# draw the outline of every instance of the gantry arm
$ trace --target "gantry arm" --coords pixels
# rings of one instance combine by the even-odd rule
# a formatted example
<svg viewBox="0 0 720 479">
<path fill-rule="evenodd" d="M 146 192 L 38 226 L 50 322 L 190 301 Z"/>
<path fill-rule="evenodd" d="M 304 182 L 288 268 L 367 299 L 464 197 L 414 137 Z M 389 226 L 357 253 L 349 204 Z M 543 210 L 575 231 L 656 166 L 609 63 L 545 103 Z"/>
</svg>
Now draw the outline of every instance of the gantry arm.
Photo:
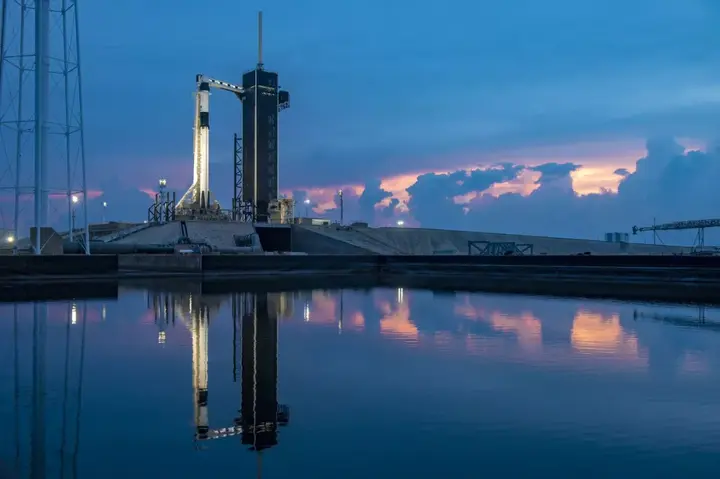
<svg viewBox="0 0 720 479">
<path fill-rule="evenodd" d="M 236 94 L 240 100 L 244 100 L 245 89 L 241 86 L 207 77 L 202 74 L 196 74 L 196 82 L 199 86 L 202 83 L 206 83 L 211 87 L 232 92 Z M 289 108 L 289 92 L 281 89 L 278 92 L 279 98 L 278 107 L 279 111 Z"/>
<path fill-rule="evenodd" d="M 642 227 L 632 226 L 633 234 L 637 234 L 638 232 L 653 231 L 681 230 L 690 229 L 710 228 L 715 227 L 720 227 L 720 219 L 708 219 L 706 220 L 696 220 L 675 222 Z"/>
<path fill-rule="evenodd" d="M 196 77 L 196 81 L 198 84 L 203 83 L 208 83 L 212 87 L 232 92 L 236 94 L 241 97 L 244 95 L 245 91 L 243 87 L 237 85 L 222 81 L 207 77 L 202 74 L 198 74 Z"/>
</svg>

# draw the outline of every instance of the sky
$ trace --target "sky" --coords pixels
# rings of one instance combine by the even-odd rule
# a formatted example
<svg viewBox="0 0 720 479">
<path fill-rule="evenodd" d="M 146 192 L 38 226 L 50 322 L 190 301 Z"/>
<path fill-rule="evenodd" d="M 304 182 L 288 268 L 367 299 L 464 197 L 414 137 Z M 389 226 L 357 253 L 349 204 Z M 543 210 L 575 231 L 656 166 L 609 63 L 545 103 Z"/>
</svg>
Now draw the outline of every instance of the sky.
<svg viewBox="0 0 720 479">
<path fill-rule="evenodd" d="M 409 226 L 599 238 L 607 231 L 628 231 L 635 224 L 716 217 L 720 196 L 714 179 L 720 172 L 720 31 L 713 27 L 720 19 L 720 8 L 715 0 L 508 0 L 501 2 L 459 0 L 399 2 L 338 2 L 327 0 L 215 1 L 204 8 L 188 0 L 122 1 L 99 0 L 80 4 L 85 133 L 90 219 L 96 222 L 101 214 L 112 220 L 145 218 L 149 196 L 162 176 L 180 196 L 191 182 L 193 101 L 196 73 L 236 83 L 256 62 L 256 10 L 264 11 L 264 60 L 266 68 L 280 73 L 280 85 L 291 92 L 291 107 L 280 115 L 280 181 L 282 193 L 297 198 L 299 214 L 305 214 L 303 200 L 310 197 L 313 215 L 339 219 L 337 190 L 344 190 L 344 219 L 366 221 L 378 226 L 395 224 L 400 218 Z M 232 134 L 240 131 L 240 103 L 230 93 L 215 91 L 211 99 L 211 188 L 224 207 L 229 207 L 232 190 Z"/>
</svg>

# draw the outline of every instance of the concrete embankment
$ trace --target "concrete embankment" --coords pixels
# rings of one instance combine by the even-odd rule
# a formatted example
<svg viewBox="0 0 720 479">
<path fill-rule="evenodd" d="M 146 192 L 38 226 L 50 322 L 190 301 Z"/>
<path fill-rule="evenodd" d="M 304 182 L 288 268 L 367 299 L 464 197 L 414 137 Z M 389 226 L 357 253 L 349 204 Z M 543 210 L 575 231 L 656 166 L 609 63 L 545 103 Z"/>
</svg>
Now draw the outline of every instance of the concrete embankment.
<svg viewBox="0 0 720 479">
<path fill-rule="evenodd" d="M 284 282 L 287 288 L 304 287 L 311 278 L 363 278 L 364 285 L 418 287 L 442 290 L 514 292 L 528 294 L 603 296 L 631 299 L 653 298 L 680 301 L 716 301 L 720 287 L 720 257 L 664 256 L 544 256 L 492 257 L 466 256 L 296 255 L 60 255 L 56 256 L 0 256 L 0 290 L 4 296 L 13 296 L 12 290 L 35 289 L 31 284 L 54 283 L 69 288 L 78 288 L 81 283 L 87 284 L 131 278 L 196 278 L 204 281 L 247 280 L 266 282 Z M 337 287 L 341 283 L 330 281 L 326 287 Z"/>
<path fill-rule="evenodd" d="M 528 279 L 552 281 L 579 281 L 588 278 L 616 283 L 665 282 L 720 284 L 720 257 L 678 256 L 530 256 L 502 257 L 430 255 L 426 256 L 340 255 L 191 255 L 155 254 L 151 255 L 108 255 L 0 256 L 0 280 L 9 281 L 49 277 L 104 277 L 166 275 L 232 276 L 252 275 L 361 274 L 463 277 L 469 280 L 496 278 Z"/>
<path fill-rule="evenodd" d="M 569 255 L 589 252 L 595 255 L 664 255 L 687 253 L 691 250 L 685 247 L 634 243 L 618 243 L 593 240 L 477 232 L 426 229 L 420 228 L 382 228 L 325 226 L 293 225 L 293 248 L 297 251 L 305 251 L 312 254 L 326 252 L 348 254 L 361 252 L 365 254 L 396 255 L 467 255 L 470 249 L 469 242 L 492 242 L 531 246 L 535 255 Z M 317 245 L 322 245 L 323 250 L 319 251 Z"/>
</svg>

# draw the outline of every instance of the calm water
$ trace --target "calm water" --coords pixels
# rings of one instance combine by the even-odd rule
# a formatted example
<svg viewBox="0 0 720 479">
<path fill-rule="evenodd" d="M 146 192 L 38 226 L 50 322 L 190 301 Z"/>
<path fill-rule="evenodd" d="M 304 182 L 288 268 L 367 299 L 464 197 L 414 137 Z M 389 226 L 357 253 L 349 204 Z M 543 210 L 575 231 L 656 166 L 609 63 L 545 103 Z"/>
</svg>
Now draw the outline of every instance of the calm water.
<svg viewBox="0 0 720 479">
<path fill-rule="evenodd" d="M 82 302 L 0 307 L 0 477 L 31 477 L 31 464 L 37 477 L 125 478 L 140 477 L 390 478 L 561 477 L 716 477 L 720 459 L 720 327 L 720 311 L 688 307 L 473 294 L 440 295 L 425 291 L 381 289 L 370 291 L 323 291 L 224 296 L 123 291 L 118 302 Z"/>
</svg>

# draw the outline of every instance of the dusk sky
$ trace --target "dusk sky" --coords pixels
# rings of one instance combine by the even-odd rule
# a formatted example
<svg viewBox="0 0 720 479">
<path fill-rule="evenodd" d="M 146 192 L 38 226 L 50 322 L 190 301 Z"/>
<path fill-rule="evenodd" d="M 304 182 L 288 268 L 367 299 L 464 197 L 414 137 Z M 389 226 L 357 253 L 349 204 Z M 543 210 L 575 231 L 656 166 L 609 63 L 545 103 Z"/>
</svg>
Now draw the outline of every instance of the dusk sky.
<svg viewBox="0 0 720 479">
<path fill-rule="evenodd" d="M 403 218 L 409 225 L 599 238 L 605 231 L 630 231 L 631 225 L 719 216 L 720 151 L 715 149 L 720 129 L 720 30 L 720 4 L 714 0 L 538 0 L 407 2 L 304 0 L 247 1 L 215 0 L 204 7 L 190 0 L 99 0 L 80 4 L 89 188 L 108 202 L 107 219 L 143 219 L 149 196 L 138 191 L 153 191 L 161 176 L 181 195 L 191 182 L 194 78 L 198 72 L 233 83 L 256 64 L 256 11 L 262 8 L 265 18 L 265 66 L 279 73 L 281 85 L 291 92 L 291 108 L 280 115 L 280 190 L 301 200 L 310 195 L 316 213 L 335 218 L 336 190 L 346 190 L 345 218 L 386 225 Z M 232 188 L 232 134 L 240 131 L 240 102 L 231 94 L 216 90 L 211 97 L 211 188 L 224 207 L 229 207 Z M 98 217 L 100 200 L 95 199 L 91 210 Z"/>
</svg>

